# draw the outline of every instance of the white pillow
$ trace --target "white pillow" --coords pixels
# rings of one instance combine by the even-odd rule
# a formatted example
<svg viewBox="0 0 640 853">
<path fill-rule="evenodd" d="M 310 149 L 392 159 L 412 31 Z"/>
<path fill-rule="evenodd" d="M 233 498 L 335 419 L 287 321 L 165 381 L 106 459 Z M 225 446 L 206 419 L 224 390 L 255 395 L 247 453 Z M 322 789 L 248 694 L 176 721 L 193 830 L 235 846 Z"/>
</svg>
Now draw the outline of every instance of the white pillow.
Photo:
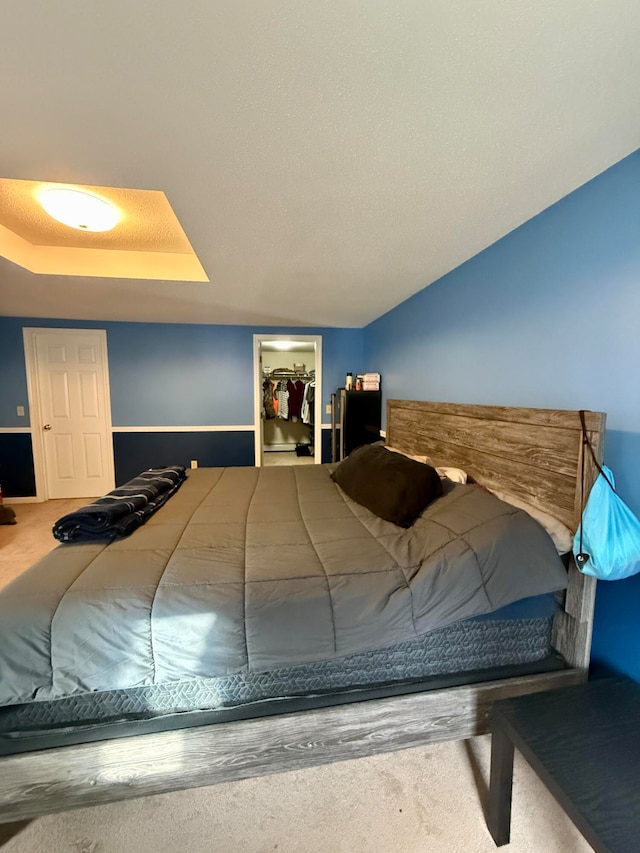
<svg viewBox="0 0 640 853">
<path fill-rule="evenodd" d="M 573 535 L 570 529 L 559 520 L 553 516 L 529 504 L 519 497 L 501 491 L 491 490 L 494 495 L 501 500 L 527 512 L 533 518 L 545 529 L 553 541 L 557 551 L 561 555 L 571 551 L 573 546 Z"/>
<path fill-rule="evenodd" d="M 467 482 L 467 473 L 463 470 L 459 468 L 447 466 L 437 466 L 436 470 L 440 477 L 444 479 L 447 479 L 455 483 L 466 484 Z"/>
<path fill-rule="evenodd" d="M 433 461 L 427 456 L 409 454 L 397 448 L 385 444 L 386 449 L 392 452 L 401 454 L 413 460 L 421 463 L 430 465 L 434 467 L 441 479 L 447 479 L 455 483 L 467 484 L 467 473 L 463 470 L 455 467 L 447 466 L 434 466 Z"/>
<path fill-rule="evenodd" d="M 421 455 L 412 455 L 392 446 L 385 445 L 386 449 L 392 452 L 401 454 L 413 460 L 421 463 L 430 465 L 435 468 L 441 479 L 447 479 L 455 483 L 465 484 L 467 481 L 467 473 L 463 470 L 455 467 L 447 466 L 440 466 L 436 467 L 430 457 Z"/>
<path fill-rule="evenodd" d="M 397 448 L 388 445 L 384 445 L 385 449 L 386 449 L 394 453 L 400 454 L 415 461 L 425 464 L 430 464 L 429 458 L 425 455 L 413 455 L 405 452 Z"/>
</svg>

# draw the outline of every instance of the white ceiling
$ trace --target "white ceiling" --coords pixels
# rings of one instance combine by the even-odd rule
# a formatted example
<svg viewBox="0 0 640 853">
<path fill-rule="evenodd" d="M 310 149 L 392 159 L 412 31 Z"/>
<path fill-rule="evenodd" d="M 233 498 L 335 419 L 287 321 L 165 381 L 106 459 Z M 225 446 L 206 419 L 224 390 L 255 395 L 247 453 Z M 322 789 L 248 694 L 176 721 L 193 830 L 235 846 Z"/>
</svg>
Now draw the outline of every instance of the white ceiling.
<svg viewBox="0 0 640 853">
<path fill-rule="evenodd" d="M 405 0 L 117 0 L 101 3 L 60 0 L 2 0 L 0 39 L 0 177 L 164 189 L 212 283 L 177 283 L 36 276 L 0 259 L 0 314 L 15 315 L 182 322 L 362 326 L 436 279 L 640 146 L 640 3 L 636 0 Z"/>
</svg>

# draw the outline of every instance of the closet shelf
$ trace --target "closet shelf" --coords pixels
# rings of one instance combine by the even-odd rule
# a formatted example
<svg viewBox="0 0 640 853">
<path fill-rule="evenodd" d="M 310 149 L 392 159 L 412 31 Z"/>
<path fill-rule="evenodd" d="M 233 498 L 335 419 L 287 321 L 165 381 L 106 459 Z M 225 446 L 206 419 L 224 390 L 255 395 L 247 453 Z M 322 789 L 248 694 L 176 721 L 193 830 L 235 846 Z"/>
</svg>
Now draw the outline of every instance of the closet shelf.
<svg viewBox="0 0 640 853">
<path fill-rule="evenodd" d="M 276 380 L 281 379 L 297 379 L 311 381 L 315 380 L 315 372 L 304 372 L 289 370 L 291 371 L 281 370 L 283 371 L 276 370 L 268 372 L 263 370 L 263 378 L 266 379 Z"/>
</svg>

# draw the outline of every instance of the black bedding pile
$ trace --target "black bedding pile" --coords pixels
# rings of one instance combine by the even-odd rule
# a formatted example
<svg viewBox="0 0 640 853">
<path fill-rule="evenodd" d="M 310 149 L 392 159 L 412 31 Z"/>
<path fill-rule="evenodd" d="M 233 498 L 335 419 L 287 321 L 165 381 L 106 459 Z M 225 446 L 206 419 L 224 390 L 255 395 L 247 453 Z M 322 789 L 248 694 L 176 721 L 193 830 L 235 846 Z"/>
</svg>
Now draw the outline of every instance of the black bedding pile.
<svg viewBox="0 0 640 853">
<path fill-rule="evenodd" d="M 53 534 L 56 539 L 64 543 L 73 542 L 112 541 L 129 535 L 147 521 L 177 490 L 186 478 L 185 468 L 181 466 L 170 466 L 156 469 L 149 469 L 125 484 L 89 505 L 62 517 L 53 525 Z"/>
</svg>

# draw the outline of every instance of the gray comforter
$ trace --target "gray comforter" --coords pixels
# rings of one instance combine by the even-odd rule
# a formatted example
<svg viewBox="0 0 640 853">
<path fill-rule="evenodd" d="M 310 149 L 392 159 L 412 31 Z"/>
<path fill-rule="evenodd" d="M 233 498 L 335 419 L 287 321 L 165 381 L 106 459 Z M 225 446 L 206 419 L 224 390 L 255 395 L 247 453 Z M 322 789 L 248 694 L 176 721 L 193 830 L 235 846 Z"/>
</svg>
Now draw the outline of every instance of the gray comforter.
<svg viewBox="0 0 640 853">
<path fill-rule="evenodd" d="M 204 469 L 193 470 L 181 490 L 144 526 L 127 539 L 111 544 L 61 545 L 0 593 L 0 705 L 59 698 L 76 693 L 181 681 L 316 662 L 392 645 L 461 619 L 488 612 L 520 598 L 557 590 L 567 585 L 565 571 L 546 532 L 525 513 L 472 486 L 450 486 L 407 531 L 382 520 L 349 499 L 329 477 L 331 466 Z"/>
</svg>

